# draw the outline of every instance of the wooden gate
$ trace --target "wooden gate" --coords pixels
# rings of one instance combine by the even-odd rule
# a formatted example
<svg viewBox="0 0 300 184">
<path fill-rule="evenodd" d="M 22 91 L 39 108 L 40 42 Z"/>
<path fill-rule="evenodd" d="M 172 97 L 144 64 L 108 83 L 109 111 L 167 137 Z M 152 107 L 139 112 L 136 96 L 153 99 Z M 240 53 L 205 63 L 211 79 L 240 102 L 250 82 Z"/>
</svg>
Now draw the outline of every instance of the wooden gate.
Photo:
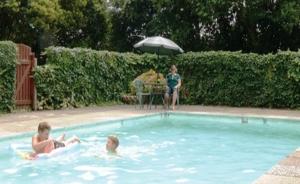
<svg viewBox="0 0 300 184">
<path fill-rule="evenodd" d="M 18 109 L 23 108 L 31 108 L 36 111 L 36 89 L 35 89 L 33 77 L 32 72 L 34 68 L 37 64 L 37 61 L 33 52 L 31 52 L 31 48 L 29 46 L 22 44 L 17 44 L 17 58 L 18 60 L 16 72 L 16 89 L 15 94 L 16 106 Z"/>
</svg>

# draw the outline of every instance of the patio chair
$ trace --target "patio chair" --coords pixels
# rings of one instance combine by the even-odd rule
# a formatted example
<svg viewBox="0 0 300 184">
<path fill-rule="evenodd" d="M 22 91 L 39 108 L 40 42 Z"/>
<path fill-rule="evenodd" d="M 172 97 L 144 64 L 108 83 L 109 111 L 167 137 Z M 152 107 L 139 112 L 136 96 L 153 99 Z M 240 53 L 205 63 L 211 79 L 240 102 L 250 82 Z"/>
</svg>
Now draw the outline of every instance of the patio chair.
<svg viewBox="0 0 300 184">
<path fill-rule="evenodd" d="M 134 84 L 136 91 L 137 102 L 135 108 L 136 106 L 137 108 L 137 103 L 138 103 L 140 109 L 144 108 L 144 99 L 146 98 L 150 99 L 150 97 L 151 93 L 149 92 L 144 92 L 144 84 L 142 80 L 136 80 L 135 79 Z M 148 108 L 148 105 L 147 106 Z"/>
</svg>

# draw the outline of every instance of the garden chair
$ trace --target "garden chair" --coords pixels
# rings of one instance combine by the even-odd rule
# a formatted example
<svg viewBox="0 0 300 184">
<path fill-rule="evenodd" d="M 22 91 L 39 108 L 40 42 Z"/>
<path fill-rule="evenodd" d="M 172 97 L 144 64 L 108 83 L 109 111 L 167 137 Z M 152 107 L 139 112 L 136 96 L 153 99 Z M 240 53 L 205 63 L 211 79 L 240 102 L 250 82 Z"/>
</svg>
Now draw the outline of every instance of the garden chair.
<svg viewBox="0 0 300 184">
<path fill-rule="evenodd" d="M 149 100 L 151 93 L 149 92 L 144 92 L 144 84 L 142 80 L 136 80 L 135 79 L 134 84 L 136 91 L 137 102 L 136 104 L 135 108 L 137 105 L 138 102 L 138 104 L 140 109 L 144 108 L 144 102 L 145 98 L 148 98 Z M 147 106 L 148 108 L 148 105 Z"/>
</svg>

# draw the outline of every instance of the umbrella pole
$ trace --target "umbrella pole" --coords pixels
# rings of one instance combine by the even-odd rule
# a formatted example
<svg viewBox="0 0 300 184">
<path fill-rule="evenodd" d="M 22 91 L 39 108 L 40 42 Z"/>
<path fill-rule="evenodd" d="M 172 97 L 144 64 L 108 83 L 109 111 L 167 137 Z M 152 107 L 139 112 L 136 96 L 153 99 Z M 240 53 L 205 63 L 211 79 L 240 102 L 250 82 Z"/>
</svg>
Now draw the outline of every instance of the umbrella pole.
<svg viewBox="0 0 300 184">
<path fill-rule="evenodd" d="M 157 79 L 156 83 L 158 83 L 159 75 L 159 70 L 157 66 Z M 159 54 L 157 54 L 158 56 L 158 64 L 159 62 Z"/>
</svg>

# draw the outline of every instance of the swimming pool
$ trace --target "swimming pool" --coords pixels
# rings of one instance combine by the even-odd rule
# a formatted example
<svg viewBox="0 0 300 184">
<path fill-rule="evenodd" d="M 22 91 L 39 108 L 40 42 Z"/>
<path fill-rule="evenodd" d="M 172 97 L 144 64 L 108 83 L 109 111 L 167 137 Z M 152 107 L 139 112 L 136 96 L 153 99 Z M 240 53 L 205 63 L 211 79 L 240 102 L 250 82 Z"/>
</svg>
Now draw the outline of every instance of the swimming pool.
<svg viewBox="0 0 300 184">
<path fill-rule="evenodd" d="M 169 183 L 226 184 L 249 184 L 269 169 L 281 159 L 294 150 L 300 145 L 300 123 L 296 121 L 288 121 L 271 119 L 251 118 L 245 118 L 226 116 L 192 115 L 191 114 L 172 113 L 168 114 L 157 114 L 144 117 L 68 128 L 53 131 L 53 136 L 57 136 L 63 132 L 70 136 L 76 134 L 83 140 L 81 144 L 63 154 L 49 158 L 30 161 L 21 159 L 12 149 L 11 145 L 20 144 L 24 147 L 30 148 L 32 133 L 13 137 L 0 139 L 0 178 L 1 184 L 38 183 L 122 183 L 154 183 L 165 184 Z M 120 138 L 119 157 L 107 156 L 104 152 L 106 136 L 114 133 Z"/>
</svg>

